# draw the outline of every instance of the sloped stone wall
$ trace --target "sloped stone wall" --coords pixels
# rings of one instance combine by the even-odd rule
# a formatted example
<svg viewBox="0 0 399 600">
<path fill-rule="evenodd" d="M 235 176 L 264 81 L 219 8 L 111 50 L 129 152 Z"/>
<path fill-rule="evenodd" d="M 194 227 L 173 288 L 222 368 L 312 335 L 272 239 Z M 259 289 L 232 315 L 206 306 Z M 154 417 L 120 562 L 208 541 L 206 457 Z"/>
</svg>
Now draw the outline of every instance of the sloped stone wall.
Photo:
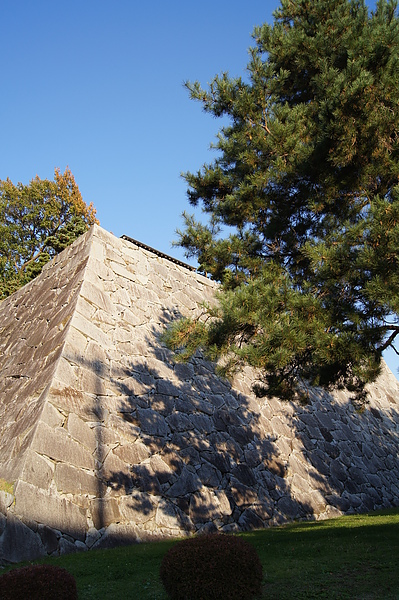
<svg viewBox="0 0 399 600">
<path fill-rule="evenodd" d="M 74 311 L 90 249 L 87 244 L 87 237 L 81 237 L 76 243 L 45 266 L 40 277 L 34 280 L 0 304 L 0 472 L 2 477 L 11 481 L 16 480 L 21 470 L 25 452 L 29 447 L 37 420 L 43 406 L 47 392 L 47 387 L 51 381 L 66 338 L 69 323 Z"/>
<path fill-rule="evenodd" d="M 197 301 L 213 299 L 215 288 L 211 281 L 95 226 L 66 251 L 33 283 L 18 292 L 0 305 L 0 325 L 8 382 L 0 392 L 0 476 L 14 484 L 14 493 L 0 492 L 0 555 L 3 561 L 16 561 L 36 556 L 213 530 L 232 531 L 270 526 L 292 519 L 321 519 L 352 512 L 398 505 L 399 383 L 385 365 L 379 381 L 371 387 L 369 407 L 361 415 L 355 412 L 345 391 L 332 395 L 312 389 L 310 405 L 302 407 L 276 400 L 257 399 L 251 392 L 252 373 L 248 368 L 232 384 L 215 376 L 213 365 L 197 356 L 189 364 L 175 364 L 171 353 L 159 342 L 159 334 L 171 318 L 198 312 Z M 14 385 L 26 371 L 29 364 L 29 389 Z M 59 303 L 45 303 L 50 290 L 59 297 Z M 17 359 L 20 342 L 27 356 L 23 361 Z"/>
</svg>

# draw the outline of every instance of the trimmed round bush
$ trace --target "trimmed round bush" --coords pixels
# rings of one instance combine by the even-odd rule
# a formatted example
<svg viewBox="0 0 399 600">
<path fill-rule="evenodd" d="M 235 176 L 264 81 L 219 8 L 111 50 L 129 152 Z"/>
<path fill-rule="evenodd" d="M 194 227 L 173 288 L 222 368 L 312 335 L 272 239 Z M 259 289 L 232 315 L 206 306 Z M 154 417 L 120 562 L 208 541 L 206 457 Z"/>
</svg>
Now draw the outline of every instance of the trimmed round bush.
<svg viewBox="0 0 399 600">
<path fill-rule="evenodd" d="M 262 567 L 256 551 L 253 546 L 240 537 L 222 534 L 208 534 L 178 542 L 166 553 L 161 564 L 160 575 L 163 584 L 168 594 L 172 600 L 249 600 L 261 594 L 262 584 Z"/>
<path fill-rule="evenodd" d="M 76 582 L 73 576 L 66 570 L 60 567 L 48 565 L 32 565 L 15 569 L 0 576 L 0 599 L 5 600 L 76 600 L 78 599 Z"/>
</svg>

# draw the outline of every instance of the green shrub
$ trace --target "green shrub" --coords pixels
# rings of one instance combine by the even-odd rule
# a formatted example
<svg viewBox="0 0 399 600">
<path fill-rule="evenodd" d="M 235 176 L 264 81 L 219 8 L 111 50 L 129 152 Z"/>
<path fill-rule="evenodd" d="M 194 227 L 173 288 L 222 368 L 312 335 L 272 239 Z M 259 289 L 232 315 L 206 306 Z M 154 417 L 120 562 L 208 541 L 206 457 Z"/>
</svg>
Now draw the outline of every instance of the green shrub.
<svg viewBox="0 0 399 600">
<path fill-rule="evenodd" d="M 160 575 L 163 584 L 170 597 L 174 600 L 247 600 L 261 594 L 262 582 L 262 567 L 258 556 L 253 546 L 240 537 L 218 534 L 210 534 L 181 541 L 176 544 L 166 553 L 161 564 Z"/>
<path fill-rule="evenodd" d="M 30 565 L 30 566 L 14 569 L 0 576 L 0 600 L 77 600 L 77 588 L 75 578 L 66 570 L 59 567 L 48 565 Z"/>
</svg>

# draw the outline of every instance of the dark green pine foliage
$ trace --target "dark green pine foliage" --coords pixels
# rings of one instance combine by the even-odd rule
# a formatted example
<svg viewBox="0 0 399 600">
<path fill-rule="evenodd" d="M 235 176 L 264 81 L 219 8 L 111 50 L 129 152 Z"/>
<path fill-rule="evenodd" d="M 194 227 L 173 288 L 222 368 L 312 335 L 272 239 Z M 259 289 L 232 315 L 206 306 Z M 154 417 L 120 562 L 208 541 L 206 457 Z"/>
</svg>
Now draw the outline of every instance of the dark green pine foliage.
<svg viewBox="0 0 399 600">
<path fill-rule="evenodd" d="M 222 283 L 218 306 L 204 310 L 212 318 L 178 322 L 166 333 L 166 342 L 186 358 L 199 348 L 218 361 L 222 373 L 228 374 L 245 363 L 260 369 L 259 380 L 253 383 L 257 393 L 290 398 L 306 393 L 306 385 L 349 386 L 359 402 L 365 399 L 364 385 L 378 376 L 382 351 L 394 343 L 399 331 L 399 22 L 394 0 L 380 0 L 371 14 L 362 0 L 282 0 L 272 25 L 265 24 L 254 31 L 255 47 L 250 50 L 247 79 L 233 79 L 226 74 L 216 77 L 205 91 L 198 83 L 187 83 L 192 98 L 199 100 L 205 111 L 217 117 L 228 117 L 228 124 L 221 128 L 216 145 L 217 158 L 195 174 L 185 173 L 191 206 L 201 206 L 209 219 L 205 225 L 186 214 L 184 231 L 179 231 L 179 244 L 198 259 L 200 269 Z"/>
</svg>

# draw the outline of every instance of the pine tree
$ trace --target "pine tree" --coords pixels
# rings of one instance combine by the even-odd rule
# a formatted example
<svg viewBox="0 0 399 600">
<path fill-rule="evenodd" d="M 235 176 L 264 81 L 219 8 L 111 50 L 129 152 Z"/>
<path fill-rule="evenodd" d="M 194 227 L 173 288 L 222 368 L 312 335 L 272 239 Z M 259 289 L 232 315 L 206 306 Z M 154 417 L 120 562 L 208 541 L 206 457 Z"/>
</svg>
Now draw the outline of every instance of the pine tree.
<svg viewBox="0 0 399 600">
<path fill-rule="evenodd" d="M 67 168 L 63 174 L 56 168 L 54 181 L 42 180 L 37 176 L 27 185 L 20 183 L 16 185 L 8 179 L 0 182 L 0 300 L 6 297 L 38 275 L 46 263 L 56 254 L 69 245 L 97 221 L 95 216 L 96 212 L 92 204 L 86 206 L 71 171 Z"/>
<path fill-rule="evenodd" d="M 282 0 L 272 25 L 265 24 L 254 31 L 255 46 L 251 49 L 246 79 L 229 77 L 226 73 L 216 77 L 206 90 L 198 82 L 186 83 L 191 95 L 212 116 L 229 118 L 218 134 L 216 159 L 196 173 L 185 173 L 190 205 L 201 206 L 208 219 L 206 225 L 185 213 L 185 229 L 179 232 L 178 244 L 185 248 L 187 256 L 197 256 L 200 270 L 222 283 L 217 306 L 204 308 L 208 319 L 178 321 L 167 333 L 165 339 L 185 359 L 200 347 L 211 359 L 218 359 L 221 373 L 228 374 L 246 363 L 258 368 L 260 375 L 253 388 L 259 393 L 292 398 L 310 384 L 328 387 L 344 385 L 353 390 L 358 401 L 365 400 L 364 386 L 379 374 L 382 351 L 393 344 L 399 332 L 399 88 L 399 22 L 395 0 L 379 0 L 374 12 L 369 13 L 363 0 Z"/>
</svg>

